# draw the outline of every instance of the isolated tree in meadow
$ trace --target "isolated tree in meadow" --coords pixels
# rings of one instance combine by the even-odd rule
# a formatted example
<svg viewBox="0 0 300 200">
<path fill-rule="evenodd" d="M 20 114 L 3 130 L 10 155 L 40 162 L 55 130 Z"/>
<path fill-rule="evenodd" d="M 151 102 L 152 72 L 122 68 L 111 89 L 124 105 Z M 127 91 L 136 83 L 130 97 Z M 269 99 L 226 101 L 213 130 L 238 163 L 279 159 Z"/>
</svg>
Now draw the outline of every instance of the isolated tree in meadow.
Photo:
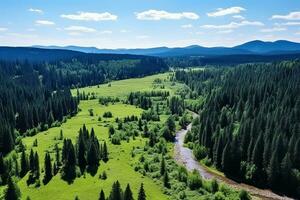
<svg viewBox="0 0 300 200">
<path fill-rule="evenodd" d="M 102 188 L 101 191 L 99 195 L 99 199 L 97 200 L 106 200 L 104 191 L 103 190 Z"/>
<path fill-rule="evenodd" d="M 34 166 L 36 167 L 34 167 L 36 179 L 39 179 L 40 175 L 40 170 L 39 161 L 39 157 L 37 152 L 35 152 L 34 159 Z"/>
<path fill-rule="evenodd" d="M 33 149 L 31 149 L 29 157 L 29 167 L 30 171 L 33 171 L 34 169 L 34 164 L 35 166 L 34 161 L 34 154 Z"/>
<path fill-rule="evenodd" d="M 51 180 L 53 176 L 52 171 L 52 167 L 50 154 L 47 152 L 45 155 L 44 166 L 45 170 L 44 170 L 45 172 L 43 182 L 45 185 Z"/>
<path fill-rule="evenodd" d="M 146 200 L 146 196 L 143 184 L 143 182 L 140 187 L 138 195 L 138 199 L 136 200 Z"/>
<path fill-rule="evenodd" d="M 60 153 L 59 149 L 58 144 L 55 144 L 55 155 L 56 163 L 57 167 L 61 166 Z"/>
<path fill-rule="evenodd" d="M 133 195 L 129 184 L 127 184 L 124 194 L 124 196 L 123 200 L 133 200 Z"/>
<path fill-rule="evenodd" d="M 27 173 L 29 170 L 29 166 L 26 152 L 25 151 L 24 149 L 21 154 L 21 158 L 20 165 L 21 163 L 20 177 L 24 177 Z"/>
<path fill-rule="evenodd" d="M 113 126 L 111 124 L 109 127 L 109 138 L 111 138 L 111 136 L 115 134 L 115 130 Z"/>
<path fill-rule="evenodd" d="M 102 150 L 102 160 L 105 162 L 107 162 L 109 159 L 107 145 L 105 141 L 104 142 Z"/>
<path fill-rule="evenodd" d="M 109 200 L 122 200 L 122 198 L 123 196 L 121 187 L 119 181 L 117 181 L 113 183 L 111 193 L 110 192 Z"/>
<path fill-rule="evenodd" d="M 4 200 L 19 200 L 21 197 L 20 189 L 19 188 L 10 175 L 8 179 L 8 184 L 7 188 L 4 193 Z"/>
</svg>

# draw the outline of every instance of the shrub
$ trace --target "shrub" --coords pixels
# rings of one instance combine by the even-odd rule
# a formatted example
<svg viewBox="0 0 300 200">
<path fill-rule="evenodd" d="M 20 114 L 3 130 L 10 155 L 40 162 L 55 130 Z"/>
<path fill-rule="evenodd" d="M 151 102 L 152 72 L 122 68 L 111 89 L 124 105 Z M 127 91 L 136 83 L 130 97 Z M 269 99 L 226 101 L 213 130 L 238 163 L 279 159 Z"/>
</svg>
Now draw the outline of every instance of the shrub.
<svg viewBox="0 0 300 200">
<path fill-rule="evenodd" d="M 207 151 L 206 147 L 196 144 L 193 149 L 193 152 L 195 156 L 198 160 L 200 160 L 204 159 L 207 155 Z"/>
<path fill-rule="evenodd" d="M 251 198 L 247 191 L 243 190 L 241 190 L 239 196 L 240 200 L 250 200 Z"/>
<path fill-rule="evenodd" d="M 189 186 L 191 190 L 195 190 L 200 188 L 202 185 L 202 180 L 199 174 L 195 169 L 192 174 L 189 175 L 188 180 L 188 186 Z"/>
<path fill-rule="evenodd" d="M 109 110 L 108 112 L 104 112 L 103 117 L 106 118 L 112 118 L 113 115 L 112 114 Z"/>
<path fill-rule="evenodd" d="M 117 134 L 115 134 L 113 135 L 111 140 L 112 144 L 119 145 L 121 144 L 121 139 L 119 135 Z"/>
</svg>

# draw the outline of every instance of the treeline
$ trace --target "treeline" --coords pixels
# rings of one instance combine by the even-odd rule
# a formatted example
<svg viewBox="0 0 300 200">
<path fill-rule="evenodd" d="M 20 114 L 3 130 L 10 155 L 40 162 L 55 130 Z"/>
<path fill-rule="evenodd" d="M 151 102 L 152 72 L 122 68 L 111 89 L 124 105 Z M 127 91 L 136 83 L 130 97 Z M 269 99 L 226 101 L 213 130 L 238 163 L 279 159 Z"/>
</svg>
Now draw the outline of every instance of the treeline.
<svg viewBox="0 0 300 200">
<path fill-rule="evenodd" d="M 86 57 L 82 56 L 67 60 L 46 62 L 36 62 L 32 60 L 27 60 L 21 59 L 21 61 L 0 61 L 0 152 L 6 154 L 14 148 L 18 136 L 29 135 L 33 135 L 40 131 L 46 130 L 53 125 L 60 125 L 56 121 L 61 122 L 68 115 L 73 115 L 77 113 L 77 106 L 80 98 L 74 99 L 70 92 L 69 88 L 87 86 L 106 82 L 110 80 L 122 79 L 147 75 L 166 70 L 168 68 L 161 59 L 153 57 L 123 55 L 119 57 L 111 55 L 89 55 L 88 53 Z"/>
<path fill-rule="evenodd" d="M 19 136 L 32 135 L 36 134 L 37 132 L 45 130 L 54 125 L 55 125 L 55 121 L 62 122 L 65 116 L 77 114 L 77 107 L 78 103 L 77 99 L 73 98 L 69 90 L 68 89 L 58 90 L 54 91 L 46 87 L 41 84 L 39 75 L 34 71 L 29 71 L 23 74 L 19 74 L 11 75 L 13 74 L 2 73 L 1 69 L 2 65 L 0 65 L 0 145 L 0 153 L 6 154 L 13 150 Z"/>
<path fill-rule="evenodd" d="M 258 64 L 244 65 L 229 69 L 218 71 L 211 76 L 204 71 L 184 72 L 176 72 L 176 78 L 187 84 L 201 95 L 205 95 L 206 99 L 201 107 L 199 120 L 195 121 L 193 131 L 187 136 L 187 142 L 195 142 L 194 151 L 201 160 L 207 156 L 206 161 L 213 164 L 227 175 L 261 187 L 269 187 L 276 191 L 299 197 L 300 193 L 300 118 L 300 61 L 291 61 L 271 64 Z"/>
</svg>

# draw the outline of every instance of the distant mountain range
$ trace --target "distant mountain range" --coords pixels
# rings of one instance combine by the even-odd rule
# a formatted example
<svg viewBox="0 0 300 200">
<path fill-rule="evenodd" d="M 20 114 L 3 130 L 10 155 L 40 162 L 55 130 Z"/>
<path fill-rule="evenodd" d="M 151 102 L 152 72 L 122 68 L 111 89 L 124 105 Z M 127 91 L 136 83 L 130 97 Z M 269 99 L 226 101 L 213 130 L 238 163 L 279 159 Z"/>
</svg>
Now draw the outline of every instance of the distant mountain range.
<svg viewBox="0 0 300 200">
<path fill-rule="evenodd" d="M 171 56 L 215 56 L 238 55 L 272 55 L 300 53 L 300 43 L 293 42 L 284 40 L 280 40 L 273 42 L 267 42 L 258 40 L 254 40 L 237 46 L 231 47 L 205 47 L 197 45 L 192 45 L 192 46 L 172 48 L 166 47 L 147 48 L 141 49 L 101 49 L 94 47 L 67 46 L 32 46 L 36 48 L 49 49 L 57 49 L 77 51 L 87 53 L 94 53 L 117 54 L 127 54 L 146 55 L 166 57 Z"/>
</svg>

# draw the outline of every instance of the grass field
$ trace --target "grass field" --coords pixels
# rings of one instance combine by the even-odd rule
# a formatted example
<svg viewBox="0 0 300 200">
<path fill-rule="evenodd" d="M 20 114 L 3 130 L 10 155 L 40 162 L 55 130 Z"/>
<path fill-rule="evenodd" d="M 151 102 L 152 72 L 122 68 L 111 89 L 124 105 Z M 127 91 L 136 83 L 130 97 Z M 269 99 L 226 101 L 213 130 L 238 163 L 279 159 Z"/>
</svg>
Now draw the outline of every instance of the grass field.
<svg viewBox="0 0 300 200">
<path fill-rule="evenodd" d="M 93 177 L 88 173 L 84 176 L 75 179 L 74 183 L 70 184 L 62 180 L 59 173 L 45 186 L 42 184 L 39 188 L 29 187 L 26 185 L 27 175 L 18 183 L 22 193 L 22 200 L 29 196 L 32 200 L 45 199 L 54 199 L 61 200 L 74 199 L 76 195 L 81 199 L 88 200 L 97 199 L 101 189 L 103 189 L 108 197 L 113 182 L 119 180 L 123 189 L 125 189 L 126 184 L 130 183 L 136 199 L 140 184 L 144 182 L 147 198 L 153 200 L 161 200 L 168 199 L 168 196 L 164 194 L 161 186 L 148 177 L 142 176 L 139 172 L 135 172 L 132 166 L 133 161 L 130 153 L 133 147 L 143 147 L 145 143 L 145 139 L 137 136 L 136 140 L 122 141 L 121 145 L 114 145 L 107 141 L 110 160 L 106 163 L 101 162 L 97 174 Z M 54 159 L 54 146 L 56 143 L 62 148 L 62 140 L 57 140 L 61 129 L 63 132 L 64 138 L 68 138 L 72 139 L 74 143 L 78 134 L 78 130 L 85 124 L 89 130 L 93 127 L 99 140 L 104 140 L 108 141 L 108 125 L 114 122 L 116 117 L 121 118 L 130 115 L 141 115 L 142 109 L 132 106 L 119 103 L 114 105 L 103 106 L 99 104 L 97 99 L 93 100 L 81 101 L 79 107 L 81 110 L 77 115 L 68 120 L 59 127 L 55 127 L 31 137 L 27 137 L 22 140 L 26 146 L 28 151 L 32 148 L 38 152 L 40 159 L 40 168 L 43 169 L 44 163 L 44 156 L 47 151 L 51 153 L 51 158 Z M 168 74 L 160 74 L 138 79 L 133 79 L 111 82 L 111 88 L 106 84 L 91 87 L 81 88 L 80 92 L 85 91 L 85 93 L 93 92 L 98 96 L 111 96 L 124 98 L 130 91 L 143 91 L 155 89 L 158 86 L 153 86 L 153 81 L 158 78 L 166 81 Z M 105 111 L 112 111 L 113 118 L 106 120 L 98 121 L 98 116 L 102 116 Z M 181 86 L 177 85 L 173 85 L 169 82 L 164 82 L 166 90 L 172 91 Z M 99 175 L 105 170 L 108 177 L 106 180 L 99 179 Z M 33 142 L 36 138 L 38 142 L 38 147 L 32 147 Z M 89 109 L 93 109 L 94 113 L 93 118 L 89 114 Z M 76 95 L 76 90 L 72 90 L 73 94 Z M 41 172 L 41 181 L 43 176 Z"/>
<path fill-rule="evenodd" d="M 149 76 L 142 78 L 135 78 L 117 81 L 110 82 L 110 83 L 93 86 L 86 87 L 82 88 L 79 89 L 79 93 L 84 91 L 87 95 L 89 93 L 93 93 L 97 96 L 106 96 L 123 98 L 127 96 L 130 92 L 139 91 L 160 90 L 161 90 L 160 85 L 158 84 L 153 84 L 154 80 L 159 79 L 163 81 L 166 90 L 170 91 L 171 93 L 175 91 L 182 86 L 181 84 L 177 83 L 175 84 L 177 85 L 171 85 L 171 82 L 167 81 L 170 74 L 171 73 L 162 73 L 164 74 L 160 74 Z M 75 89 L 71 91 L 73 95 L 76 95 L 77 90 Z"/>
</svg>

